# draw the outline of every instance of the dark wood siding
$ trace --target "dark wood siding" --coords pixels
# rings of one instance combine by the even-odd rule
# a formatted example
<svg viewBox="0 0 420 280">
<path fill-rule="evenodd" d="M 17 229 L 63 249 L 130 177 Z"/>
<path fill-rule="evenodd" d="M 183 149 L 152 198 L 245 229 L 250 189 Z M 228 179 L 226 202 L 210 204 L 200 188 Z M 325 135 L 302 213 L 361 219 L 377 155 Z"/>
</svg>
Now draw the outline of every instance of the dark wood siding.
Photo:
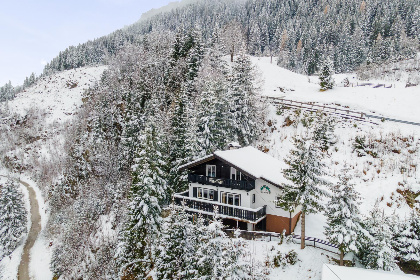
<svg viewBox="0 0 420 280">
<path fill-rule="evenodd" d="M 200 165 L 194 167 L 189 170 L 189 173 L 206 176 L 206 165 L 215 165 L 216 167 L 216 177 L 219 178 L 230 179 L 231 166 L 217 159 L 213 159 L 213 160 L 207 162 Z M 242 175 L 242 181 L 254 181 L 251 178 L 243 174 Z"/>
</svg>

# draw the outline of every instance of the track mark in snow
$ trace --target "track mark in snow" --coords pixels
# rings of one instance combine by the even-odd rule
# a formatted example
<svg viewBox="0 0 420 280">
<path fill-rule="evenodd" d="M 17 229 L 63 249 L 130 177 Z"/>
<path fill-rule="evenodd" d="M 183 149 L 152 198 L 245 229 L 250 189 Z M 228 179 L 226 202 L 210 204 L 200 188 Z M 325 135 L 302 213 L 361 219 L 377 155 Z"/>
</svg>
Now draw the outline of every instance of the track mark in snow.
<svg viewBox="0 0 420 280">
<path fill-rule="evenodd" d="M 24 185 L 27 189 L 29 193 L 30 204 L 31 220 L 31 227 L 24 248 L 20 264 L 18 270 L 18 280 L 30 280 L 29 273 L 30 252 L 41 230 L 41 218 L 39 210 L 39 206 L 34 189 L 27 183 L 23 181 L 19 182 Z"/>
</svg>

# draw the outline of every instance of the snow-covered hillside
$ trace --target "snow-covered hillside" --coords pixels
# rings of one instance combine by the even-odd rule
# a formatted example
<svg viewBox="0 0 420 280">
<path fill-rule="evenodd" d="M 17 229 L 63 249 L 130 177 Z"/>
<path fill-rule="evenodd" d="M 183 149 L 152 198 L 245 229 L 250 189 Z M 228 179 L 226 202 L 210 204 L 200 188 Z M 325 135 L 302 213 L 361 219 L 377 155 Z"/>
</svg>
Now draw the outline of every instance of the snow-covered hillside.
<svg viewBox="0 0 420 280">
<path fill-rule="evenodd" d="M 352 109 L 366 113 L 373 113 L 387 117 L 394 118 L 407 121 L 420 122 L 420 112 L 417 107 L 420 102 L 420 86 L 410 87 L 406 88 L 406 82 L 401 82 L 377 80 L 365 81 L 359 80 L 355 73 L 334 75 L 336 86 L 334 89 L 320 93 L 320 88 L 318 78 L 313 76 L 310 77 L 298 74 L 277 66 L 277 59 L 273 59 L 273 63 L 270 63 L 270 58 L 258 58 L 254 57 L 253 62 L 257 65 L 261 72 L 265 81 L 263 88 L 263 94 L 269 96 L 281 97 L 298 101 L 307 102 L 316 102 L 326 104 L 337 104 L 343 106 L 348 106 Z M 347 78 L 349 81 L 349 87 L 344 87 L 342 82 Z M 392 88 L 385 88 L 383 87 L 373 88 L 378 85 L 384 85 Z"/>
<path fill-rule="evenodd" d="M 325 160 L 332 182 L 345 166 L 350 168 L 353 181 L 362 198 L 360 209 L 363 215 L 367 216 L 377 201 L 387 216 L 395 213 L 402 219 L 406 218 L 413 207 L 420 208 L 419 196 L 411 202 L 408 195 L 420 193 L 420 183 L 418 170 L 420 147 L 420 127 L 388 122 L 373 124 L 345 121 L 337 118 L 336 130 L 337 142 L 330 150 Z M 15 124 L 17 131 L 3 128 L 8 138 L 7 157 L 12 161 L 24 154 L 25 161 L 16 163 L 33 168 L 33 174 L 48 174 L 49 170 L 60 173 L 59 160 L 50 161 L 51 158 L 59 158 L 66 140 L 64 136 L 66 126 L 82 103 L 83 92 L 99 80 L 106 67 L 94 67 L 77 69 L 63 72 L 43 79 L 8 103 L 9 112 L 20 114 L 20 120 L 29 113 L 36 116 L 35 121 Z M 252 61 L 258 67 L 264 81 L 262 85 L 262 95 L 272 96 L 301 101 L 338 105 L 354 110 L 378 114 L 403 120 L 420 121 L 420 113 L 416 111 L 416 105 L 420 99 L 417 93 L 419 87 L 405 88 L 405 84 L 385 81 L 360 81 L 354 74 L 335 75 L 337 86 L 332 90 L 320 93 L 317 77 L 306 77 L 278 67 L 275 60 L 271 65 L 270 58 L 260 58 L 253 57 Z M 249 241 L 254 258 L 249 259 L 264 264 L 267 258 L 272 258 L 278 252 L 286 253 L 291 250 L 298 251 L 298 264 L 284 268 L 267 267 L 268 279 L 321 279 L 322 264 L 327 263 L 335 264 L 332 259 L 338 256 L 313 248 L 308 248 L 301 252 L 298 244 L 287 244 L 279 245 L 273 241 Z M 292 137 L 306 130 L 301 121 L 312 116 L 295 110 L 278 110 L 273 106 L 269 106 L 269 115 L 265 137 L 258 145 L 267 147 L 268 153 L 282 161 L 292 148 Z M 323 213 L 307 216 L 306 227 L 308 236 L 325 239 L 324 230 L 326 219 Z M 365 141 L 375 153 L 361 156 L 353 149 L 357 137 L 366 137 Z M 48 243 L 46 239 L 38 243 L 37 251 L 48 252 L 40 247 Z M 379 83 L 396 86 L 392 88 L 373 88 Z M 347 87 L 339 85 L 346 77 L 353 86 Z M 28 141 L 22 139 L 21 135 L 30 136 Z M 362 83 L 370 83 L 373 85 L 357 86 Z M 47 162 L 54 162 L 57 166 L 50 166 Z M 295 231 L 300 231 L 300 223 Z"/>
<path fill-rule="evenodd" d="M 350 167 L 353 179 L 357 190 L 362 196 L 361 212 L 367 216 L 377 201 L 387 214 L 395 213 L 404 219 L 408 216 L 413 206 L 420 209 L 420 196 L 412 205 L 406 193 L 420 194 L 420 174 L 418 169 L 420 148 L 420 126 L 389 122 L 381 122 L 377 125 L 358 122 L 351 122 L 336 118 L 337 123 L 335 133 L 338 138 L 337 143 L 326 160 L 330 175 L 334 178 L 339 174 L 344 166 Z M 255 58 L 251 58 L 261 74 L 264 81 L 262 88 L 262 95 L 280 97 L 293 100 L 345 106 L 352 110 L 382 114 L 386 117 L 392 117 L 402 120 L 420 121 L 420 111 L 416 108 L 420 101 L 420 94 L 419 87 L 404 88 L 406 84 L 383 81 L 359 81 L 355 75 L 351 74 L 335 75 L 337 86 L 332 90 L 321 92 L 317 77 L 308 77 L 297 74 L 277 66 L 275 60 L 271 65 L 270 58 Z M 271 122 L 266 144 L 270 154 L 281 160 L 287 156 L 292 146 L 291 139 L 293 135 L 302 133 L 305 129 L 301 122 L 305 114 L 296 110 L 283 110 L 280 114 L 272 105 L 270 117 Z M 326 219 L 323 214 L 309 215 L 307 223 L 307 232 L 309 236 L 325 239 L 323 232 Z M 355 137 L 365 137 L 376 151 L 377 155 L 360 156 L 354 149 Z M 339 84 L 344 78 L 348 78 L 352 84 L 370 83 L 374 85 L 381 83 L 388 85 L 393 84 L 396 88 L 375 88 L 371 86 L 357 87 L 344 87 Z M 293 120 L 293 125 L 287 124 L 286 119 Z M 295 231 L 300 232 L 300 224 Z"/>
<path fill-rule="evenodd" d="M 82 104 L 82 96 L 85 91 L 99 81 L 106 66 L 83 68 L 61 72 L 41 79 L 33 86 L 22 92 L 12 101 L 0 103 L 0 132 L 2 136 L 0 143 L 0 184 L 6 180 L 4 176 L 13 175 L 9 169 L 17 166 L 29 176 L 45 175 L 60 171 L 61 166 L 60 161 L 65 143 L 65 134 L 67 127 Z M 49 268 L 49 264 L 51 256 L 50 240 L 47 239 L 46 228 L 48 217 L 48 205 L 44 205 L 43 195 L 35 182 L 28 177 L 21 177 L 32 185 L 35 191 L 39 205 L 42 229 L 31 251 L 31 261 L 29 265 L 29 272 L 33 279 L 52 279 L 52 274 Z M 9 258 L 0 263 L 0 279 L 16 279 L 17 272 L 26 238 Z M 27 201 L 27 207 L 29 213 L 29 203 L 28 192 L 24 186 L 20 185 Z M 39 176 L 36 180 L 42 180 Z"/>
<path fill-rule="evenodd" d="M 49 124 L 53 122 L 63 122 L 70 119 L 73 114 L 82 104 L 82 95 L 84 91 L 98 82 L 106 66 L 99 66 L 97 67 L 91 67 L 79 68 L 58 73 L 54 75 L 45 77 L 41 79 L 33 86 L 18 94 L 14 100 L 8 102 L 9 109 L 13 112 L 17 113 L 23 116 L 31 108 L 37 109 L 45 112 L 45 121 Z"/>
</svg>

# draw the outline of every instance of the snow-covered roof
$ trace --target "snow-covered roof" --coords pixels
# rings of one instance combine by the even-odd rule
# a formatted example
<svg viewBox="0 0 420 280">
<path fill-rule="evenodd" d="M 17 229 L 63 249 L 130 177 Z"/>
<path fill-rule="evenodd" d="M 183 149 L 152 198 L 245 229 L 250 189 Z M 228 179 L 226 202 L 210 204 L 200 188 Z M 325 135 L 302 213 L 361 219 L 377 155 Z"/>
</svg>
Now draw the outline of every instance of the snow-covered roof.
<svg viewBox="0 0 420 280">
<path fill-rule="evenodd" d="M 285 182 L 285 180 L 282 174 L 283 164 L 282 162 L 265 153 L 262 152 L 252 147 L 248 146 L 243 148 L 231 150 L 223 151 L 216 151 L 214 154 L 216 157 L 229 163 L 238 169 L 250 175 L 255 178 L 260 178 L 278 186 Z"/>
<path fill-rule="evenodd" d="M 399 273 L 395 273 L 382 271 L 373 270 L 351 267 L 338 266 L 334 265 L 324 264 L 322 271 L 322 280 L 352 280 L 356 279 L 361 280 L 392 280 L 399 279 L 401 280 L 418 279 L 418 277 L 411 275 L 407 275 Z"/>
<path fill-rule="evenodd" d="M 282 175 L 282 171 L 284 168 L 284 163 L 261 151 L 249 146 L 244 148 L 222 151 L 216 151 L 214 154 L 203 157 L 179 167 L 179 170 L 187 169 L 204 163 L 214 159 L 218 159 L 226 163 L 239 170 L 246 175 L 256 179 L 260 178 L 279 187 L 286 182 L 286 181 Z"/>
</svg>

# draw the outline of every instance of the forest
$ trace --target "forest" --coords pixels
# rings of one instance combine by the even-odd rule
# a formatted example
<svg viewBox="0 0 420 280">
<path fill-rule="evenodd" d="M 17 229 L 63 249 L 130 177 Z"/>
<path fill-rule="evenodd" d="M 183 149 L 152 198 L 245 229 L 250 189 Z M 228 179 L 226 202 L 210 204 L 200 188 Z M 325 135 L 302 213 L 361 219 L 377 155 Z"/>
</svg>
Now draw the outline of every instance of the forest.
<svg viewBox="0 0 420 280">
<path fill-rule="evenodd" d="M 24 166 L 16 159 L 2 157 L 3 164 L 17 171 L 29 170 L 43 188 L 50 212 L 47 230 L 54 247 L 50 267 L 56 279 L 171 279 L 267 279 L 263 267 L 244 261 L 251 252 L 242 239 L 228 237 L 219 218 L 209 222 L 200 216 L 195 223 L 184 208 L 172 204 L 172 195 L 188 188 L 187 174 L 177 169 L 182 165 L 224 148 L 233 140 L 243 146 L 253 145 L 263 151 L 270 129 L 269 110 L 260 95 L 261 76 L 252 63 L 250 56 L 277 58 L 278 66 L 306 75 L 322 74 L 324 64 L 333 73 L 343 73 L 410 59 L 416 56 L 419 50 L 420 28 L 420 0 L 313 0 L 309 1 L 297 0 L 201 0 L 194 3 L 137 22 L 111 34 L 64 50 L 46 66 L 40 78 L 33 74 L 20 86 L 14 87 L 9 83 L 0 88 L 0 101 L 12 100 L 18 92 L 55 73 L 85 66 L 108 65 L 99 83 L 84 92 L 82 105 L 71 124 L 64 130 L 62 155 L 52 159 L 41 168 Z M 303 181 L 308 180 L 314 185 L 329 185 L 320 178 L 326 168 L 320 163 L 336 142 L 334 134 L 334 120 L 312 115 L 301 120 L 309 134 L 292 137 L 293 148 L 286 160 L 290 168 L 283 172 L 291 183 L 286 189 L 285 201 L 278 201 L 286 209 L 291 203 L 304 204 L 307 213 L 322 211 L 321 197 L 332 197 L 325 210 L 329 218 L 327 232 L 332 241 L 339 244 L 342 252 L 355 252 L 366 267 L 388 270 L 396 268 L 396 259 L 419 262 L 420 258 L 419 246 L 407 249 L 407 244 L 415 243 L 420 233 L 418 214 L 412 214 L 409 226 L 393 220 L 383 225 L 380 209 L 372 209 L 372 220 L 361 219 L 357 208 L 359 196 L 346 176 L 339 176 L 339 183 L 327 192 L 316 188 L 308 189 L 305 197 L 296 194 Z M 360 138 L 353 150 L 369 157 L 369 145 Z M 6 120 L 16 131 L 7 130 L 7 135 L 22 133 L 14 115 Z M 336 216 L 344 203 L 351 215 Z M 344 242 L 341 235 L 343 223 L 349 232 Z M 307 158 L 307 165 L 299 169 L 299 158 Z M 303 180 L 297 170 L 310 169 Z M 365 241 L 355 242 L 356 236 L 363 234 Z M 10 143 L 23 141 L 10 136 Z M 383 233 L 374 239 L 374 230 Z M 366 240 L 376 242 L 372 248 Z M 19 236 L 25 230 L 19 228 Z M 408 249 L 411 255 L 405 259 Z"/>
</svg>

